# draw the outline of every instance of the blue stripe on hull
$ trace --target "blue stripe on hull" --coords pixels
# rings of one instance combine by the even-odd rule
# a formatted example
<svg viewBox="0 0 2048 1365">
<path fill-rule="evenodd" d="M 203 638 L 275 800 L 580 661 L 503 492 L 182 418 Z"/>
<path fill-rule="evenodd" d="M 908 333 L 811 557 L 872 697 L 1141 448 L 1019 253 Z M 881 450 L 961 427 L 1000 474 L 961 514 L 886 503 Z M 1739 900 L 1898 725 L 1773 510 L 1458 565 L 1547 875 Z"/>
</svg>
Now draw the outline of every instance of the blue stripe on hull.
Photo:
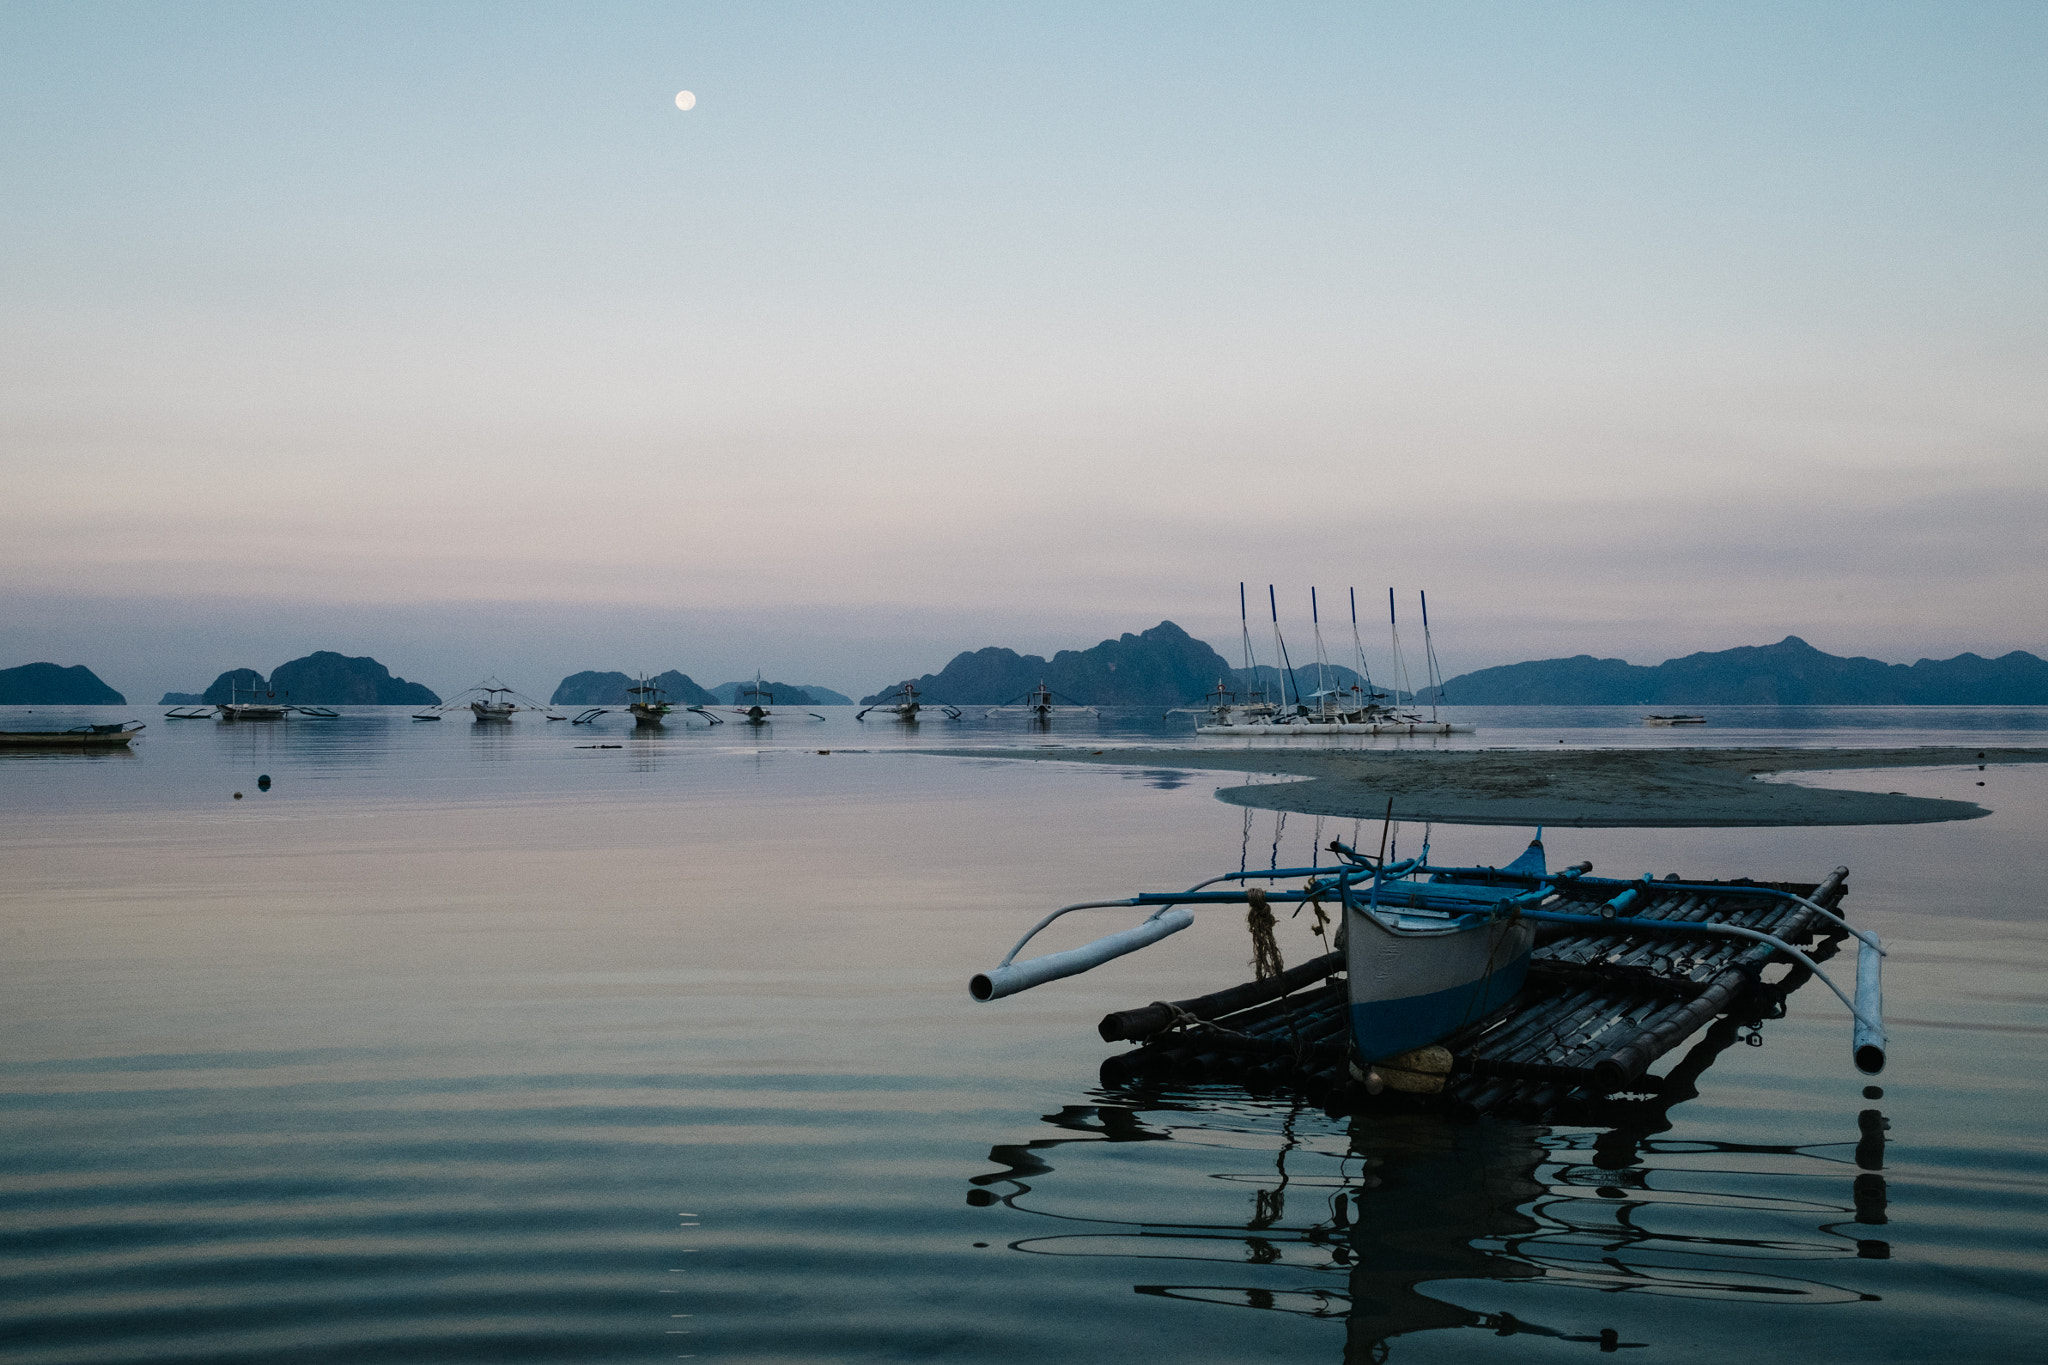
<svg viewBox="0 0 2048 1365">
<path fill-rule="evenodd" d="M 1505 1004 L 1522 987 L 1530 957 L 1525 953 L 1489 976 L 1461 986 L 1421 995 L 1351 1004 L 1350 1013 L 1353 1032 L 1360 1056 L 1376 1061 L 1439 1041 L 1463 1026 L 1478 1021 Z"/>
</svg>

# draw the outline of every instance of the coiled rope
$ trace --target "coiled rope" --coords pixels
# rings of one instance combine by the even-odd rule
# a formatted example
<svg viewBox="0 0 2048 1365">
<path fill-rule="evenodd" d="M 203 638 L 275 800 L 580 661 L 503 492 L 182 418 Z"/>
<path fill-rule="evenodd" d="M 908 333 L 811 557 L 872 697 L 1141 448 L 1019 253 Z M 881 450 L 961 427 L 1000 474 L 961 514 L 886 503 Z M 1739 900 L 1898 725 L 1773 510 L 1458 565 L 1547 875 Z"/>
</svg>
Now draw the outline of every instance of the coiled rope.
<svg viewBox="0 0 2048 1365">
<path fill-rule="evenodd" d="M 1275 918 L 1270 908 L 1265 891 L 1259 888 L 1247 888 L 1248 903 L 1247 924 L 1252 940 L 1253 954 L 1250 964 L 1256 981 L 1279 976 L 1284 970 L 1282 956 L 1275 937 Z"/>
</svg>

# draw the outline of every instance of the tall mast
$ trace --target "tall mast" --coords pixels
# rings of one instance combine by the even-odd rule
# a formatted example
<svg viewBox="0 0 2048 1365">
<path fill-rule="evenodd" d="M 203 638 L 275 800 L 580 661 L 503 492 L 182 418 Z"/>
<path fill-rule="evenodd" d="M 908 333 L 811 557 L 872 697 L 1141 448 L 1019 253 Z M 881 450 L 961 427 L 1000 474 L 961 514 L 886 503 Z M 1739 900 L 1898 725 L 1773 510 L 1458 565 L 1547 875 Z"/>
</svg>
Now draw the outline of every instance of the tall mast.
<svg viewBox="0 0 2048 1365">
<path fill-rule="evenodd" d="M 1240 602 L 1241 630 L 1245 677 L 1245 699 L 1249 703 L 1255 691 L 1263 700 L 1264 690 L 1258 677 L 1251 637 L 1249 633 L 1245 583 L 1240 582 Z"/>
<path fill-rule="evenodd" d="M 1437 707 L 1442 693 L 1442 680 L 1431 637 L 1427 609 L 1426 591 L 1421 591 L 1420 596 L 1425 642 L 1426 663 L 1432 695 L 1432 723 L 1437 722 Z"/>
<path fill-rule="evenodd" d="M 1368 703 L 1373 700 L 1374 689 L 1360 635 L 1356 607 L 1356 593 L 1354 587 L 1349 590 L 1352 629 L 1354 640 L 1354 649 L 1359 673 L 1364 685 L 1365 696 L 1363 700 Z"/>
<path fill-rule="evenodd" d="M 1319 614 L 1316 588 L 1311 586 L 1312 623 L 1316 649 L 1318 693 L 1318 712 L 1328 709 L 1327 669 L 1327 661 L 1323 638 L 1320 633 Z"/>
<path fill-rule="evenodd" d="M 1399 692 L 1407 692 L 1410 706 L 1415 700 L 1412 684 L 1407 673 L 1399 640 L 1394 589 L 1389 587 L 1389 604 L 1390 632 L 1394 662 L 1397 699 Z"/>
<path fill-rule="evenodd" d="M 1273 585 L 1269 583 L 1269 604 L 1276 643 L 1276 649 L 1285 673 L 1285 682 L 1283 682 L 1281 703 L 1284 708 L 1286 701 L 1286 683 L 1293 683 L 1296 705 L 1300 706 L 1300 691 L 1279 628 L 1277 614 L 1277 599 Z"/>
</svg>

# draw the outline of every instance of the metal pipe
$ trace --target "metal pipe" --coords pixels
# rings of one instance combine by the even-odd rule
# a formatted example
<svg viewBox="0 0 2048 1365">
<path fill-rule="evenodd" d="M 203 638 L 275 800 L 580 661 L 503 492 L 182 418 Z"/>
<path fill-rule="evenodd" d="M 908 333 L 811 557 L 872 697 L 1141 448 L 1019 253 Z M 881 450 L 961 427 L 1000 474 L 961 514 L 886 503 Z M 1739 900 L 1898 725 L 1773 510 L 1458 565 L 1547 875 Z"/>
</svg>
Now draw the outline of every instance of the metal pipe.
<svg viewBox="0 0 2048 1365">
<path fill-rule="evenodd" d="M 1758 886 L 1670 883 L 1650 883 L 1657 889 L 1703 893 L 1711 895 L 1765 898 L 1795 902 L 1814 911 L 1863 943 L 1883 953 L 1883 947 L 1876 935 L 1851 925 L 1842 915 L 1821 905 L 1814 899 L 1774 888 Z M 1817 890 L 1818 895 L 1847 875 L 1847 867 L 1838 867 Z M 1586 877 L 1582 880 L 1588 885 L 1627 885 L 1631 883 Z"/>
<path fill-rule="evenodd" d="M 1882 1024 L 1874 1019 L 1866 1020 L 1858 1005 L 1831 980 L 1808 955 L 1774 935 L 1733 925 L 1620 918 L 1611 920 L 1546 911 L 1522 911 L 1524 917 L 1534 920 L 1649 932 L 1674 932 L 1743 938 L 1771 945 L 1806 967 L 1835 994 L 1861 1023 L 1868 1023 L 1882 1036 Z M 1862 951 L 1880 953 L 1882 949 L 1865 942 Z"/>
<path fill-rule="evenodd" d="M 1193 924 L 1193 915 L 1185 910 L 1166 910 L 1132 928 L 1103 937 L 1078 948 L 1041 956 L 1021 963 L 1009 963 L 973 977 L 969 982 L 970 993 L 975 1000 L 985 1002 L 1013 994 L 1040 984 L 1084 972 L 1103 963 L 1150 945 Z"/>
<path fill-rule="evenodd" d="M 1853 1052 L 1855 1063 L 1866 1074 L 1879 1074 L 1885 1065 L 1887 1040 L 1882 1021 L 1881 976 L 1882 953 L 1869 942 L 1862 942 L 1859 948 L 1856 999 L 1857 1020 L 1854 1033 Z"/>
</svg>

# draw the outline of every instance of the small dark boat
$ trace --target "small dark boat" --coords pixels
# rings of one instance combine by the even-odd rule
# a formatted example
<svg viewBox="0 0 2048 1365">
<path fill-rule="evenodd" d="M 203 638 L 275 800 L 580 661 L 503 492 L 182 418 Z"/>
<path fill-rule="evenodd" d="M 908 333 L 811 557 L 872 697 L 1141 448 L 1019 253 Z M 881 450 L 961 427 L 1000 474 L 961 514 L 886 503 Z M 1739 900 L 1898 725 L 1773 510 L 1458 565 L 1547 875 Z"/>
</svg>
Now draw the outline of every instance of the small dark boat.
<svg viewBox="0 0 2048 1365">
<path fill-rule="evenodd" d="M 112 724 L 79 726 L 61 730 L 0 731 L 0 748 L 103 748 L 126 747 L 145 724 L 130 721 Z"/>
<path fill-rule="evenodd" d="M 1652 715 L 1644 717 L 1643 724 L 1653 726 L 1664 726 L 1694 724 L 1703 724 L 1707 721 L 1705 715 L 1687 714 L 1674 714 L 1672 715 Z"/>
</svg>

